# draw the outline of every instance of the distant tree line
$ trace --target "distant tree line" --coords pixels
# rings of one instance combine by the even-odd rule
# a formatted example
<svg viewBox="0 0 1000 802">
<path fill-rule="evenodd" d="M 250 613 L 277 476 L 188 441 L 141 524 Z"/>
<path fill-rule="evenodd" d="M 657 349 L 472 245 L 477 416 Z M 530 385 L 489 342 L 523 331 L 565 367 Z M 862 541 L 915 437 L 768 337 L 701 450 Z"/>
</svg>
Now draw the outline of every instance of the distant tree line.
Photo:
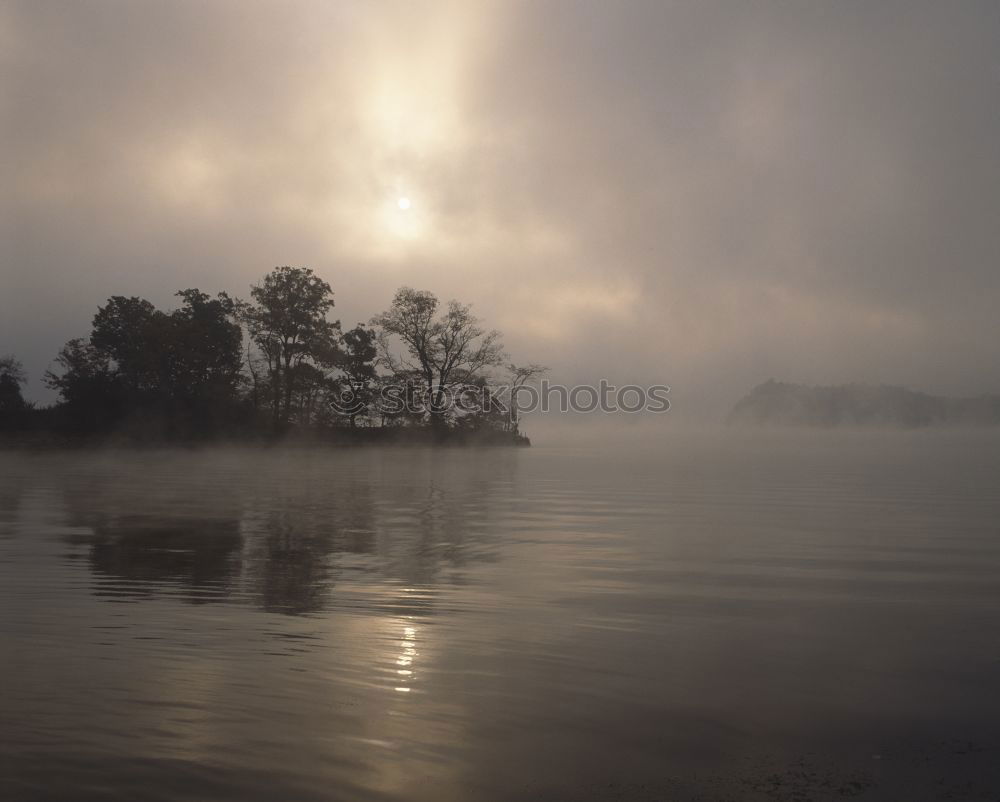
<svg viewBox="0 0 1000 802">
<path fill-rule="evenodd" d="M 754 388 L 736 404 L 728 417 L 731 424 L 763 426 L 798 426 L 824 428 L 845 426 L 915 428 L 938 426 L 1000 426 L 1000 396 L 988 395 L 966 398 L 951 398 L 932 395 L 897 386 L 854 384 L 834 386 L 813 386 L 776 381 L 772 379 Z"/>
<path fill-rule="evenodd" d="M 248 301 L 222 293 L 213 297 L 197 289 L 180 290 L 178 307 L 168 312 L 139 297 L 112 296 L 95 314 L 89 336 L 72 339 L 62 347 L 43 381 L 58 393 L 58 403 L 40 409 L 22 397 L 26 377 L 22 363 L 12 356 L 0 357 L 0 429 L 8 431 L 49 431 L 71 435 L 119 434 L 140 439 L 163 440 L 349 432 L 358 440 L 404 430 L 423 430 L 437 437 L 459 435 L 499 441 L 520 439 L 518 414 L 490 397 L 492 383 L 523 384 L 545 370 L 538 365 L 509 365 L 498 331 L 484 329 L 468 306 L 451 300 L 444 308 L 432 293 L 404 287 L 397 292 L 388 310 L 347 331 L 329 317 L 335 303 L 331 286 L 307 267 L 277 267 L 251 288 Z"/>
</svg>

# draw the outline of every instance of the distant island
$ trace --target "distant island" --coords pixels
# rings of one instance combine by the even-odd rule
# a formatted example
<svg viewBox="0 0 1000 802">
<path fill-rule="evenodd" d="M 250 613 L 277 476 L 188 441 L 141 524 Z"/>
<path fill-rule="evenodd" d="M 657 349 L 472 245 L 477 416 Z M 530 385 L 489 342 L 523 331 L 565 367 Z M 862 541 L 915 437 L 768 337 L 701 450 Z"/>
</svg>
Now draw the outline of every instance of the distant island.
<svg viewBox="0 0 1000 802">
<path fill-rule="evenodd" d="M 730 424 L 763 426 L 774 425 L 830 428 L 845 426 L 914 428 L 938 426 L 1000 426 L 1000 394 L 966 398 L 951 398 L 932 395 L 897 386 L 856 384 L 832 386 L 817 386 L 780 382 L 772 379 L 755 387 L 735 405 L 728 418 Z"/>
<path fill-rule="evenodd" d="M 335 303 L 330 285 L 306 267 L 277 267 L 251 287 L 247 301 L 223 292 L 213 297 L 195 288 L 178 291 L 179 307 L 163 311 L 141 297 L 114 295 L 95 313 L 89 335 L 70 340 L 57 354 L 43 381 L 59 395 L 56 404 L 39 407 L 21 395 L 27 376 L 15 355 L 0 356 L 0 443 L 18 445 L 117 443 L 157 444 L 232 441 L 350 444 L 417 443 L 528 445 L 508 391 L 535 380 L 545 367 L 509 363 L 498 331 L 483 328 L 468 306 L 452 300 L 443 307 L 432 293 L 403 286 L 385 311 L 347 331 L 327 317 Z"/>
</svg>

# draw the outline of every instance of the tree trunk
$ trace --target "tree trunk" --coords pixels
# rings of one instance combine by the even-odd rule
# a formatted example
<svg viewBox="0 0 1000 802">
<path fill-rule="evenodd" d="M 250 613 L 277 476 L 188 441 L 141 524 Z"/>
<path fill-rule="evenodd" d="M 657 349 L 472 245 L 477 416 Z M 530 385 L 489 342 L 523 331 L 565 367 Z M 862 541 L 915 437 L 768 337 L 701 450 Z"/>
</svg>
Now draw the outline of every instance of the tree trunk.
<svg viewBox="0 0 1000 802">
<path fill-rule="evenodd" d="M 272 413 L 273 425 L 276 432 L 280 430 L 281 424 L 281 395 L 281 371 L 280 362 L 276 362 L 274 370 L 272 374 Z"/>
<path fill-rule="evenodd" d="M 284 369 L 284 380 L 285 384 L 284 391 L 285 398 L 284 413 L 282 423 L 286 425 L 290 422 L 290 413 L 293 387 L 292 386 L 290 364 L 290 355 L 286 355 Z"/>
</svg>

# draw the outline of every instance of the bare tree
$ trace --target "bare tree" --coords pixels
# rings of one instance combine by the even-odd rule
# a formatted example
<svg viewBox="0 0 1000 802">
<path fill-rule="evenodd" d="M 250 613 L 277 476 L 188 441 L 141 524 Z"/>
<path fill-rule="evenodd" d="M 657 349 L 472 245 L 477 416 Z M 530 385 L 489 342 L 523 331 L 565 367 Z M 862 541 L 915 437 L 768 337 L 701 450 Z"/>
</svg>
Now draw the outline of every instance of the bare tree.
<svg viewBox="0 0 1000 802">
<path fill-rule="evenodd" d="M 518 398 L 520 389 L 541 375 L 548 371 L 548 367 L 533 363 L 521 367 L 511 363 L 506 366 L 509 382 L 510 393 L 509 422 L 508 430 L 514 433 L 519 432 L 520 411 Z"/>
<path fill-rule="evenodd" d="M 371 323 L 380 329 L 379 342 L 381 362 L 397 376 L 419 376 L 426 390 L 431 422 L 433 426 L 443 426 L 447 420 L 446 395 L 462 385 L 471 383 L 490 368 L 502 364 L 505 357 L 499 331 L 482 329 L 468 305 L 450 301 L 444 313 L 437 317 L 439 301 L 432 293 L 404 287 L 397 292 L 389 310 L 373 318 Z M 407 356 L 394 356 L 391 346 L 391 337 L 398 337 L 406 348 Z"/>
</svg>

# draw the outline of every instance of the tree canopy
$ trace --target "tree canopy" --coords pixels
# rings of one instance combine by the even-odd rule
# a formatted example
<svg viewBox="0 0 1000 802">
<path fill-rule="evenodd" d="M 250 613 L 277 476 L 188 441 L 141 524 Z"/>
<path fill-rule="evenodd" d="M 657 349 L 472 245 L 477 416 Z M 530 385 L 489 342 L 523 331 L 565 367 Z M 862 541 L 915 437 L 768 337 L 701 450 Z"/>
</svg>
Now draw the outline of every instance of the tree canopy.
<svg viewBox="0 0 1000 802">
<path fill-rule="evenodd" d="M 157 439 L 283 434 L 298 431 L 381 430 L 428 427 L 433 431 L 517 433 L 516 415 L 503 419 L 504 406 L 492 406 L 489 383 L 506 360 L 499 332 L 484 328 L 469 306 L 452 300 L 442 305 L 433 293 L 405 287 L 398 290 L 388 310 L 346 331 L 330 315 L 335 306 L 332 286 L 307 267 L 277 267 L 251 286 L 246 300 L 221 292 L 214 296 L 193 287 L 177 292 L 177 308 L 163 310 L 141 297 L 115 295 L 97 309 L 89 335 L 72 339 L 61 348 L 43 381 L 60 396 L 55 407 L 36 411 L 46 426 L 83 434 L 120 433 Z M 16 412 L 33 412 L 20 393 L 26 379 L 22 364 L 11 356 L 0 358 L 0 417 L 9 428 Z M 520 383 L 537 376 L 537 365 L 511 374 Z"/>
</svg>

